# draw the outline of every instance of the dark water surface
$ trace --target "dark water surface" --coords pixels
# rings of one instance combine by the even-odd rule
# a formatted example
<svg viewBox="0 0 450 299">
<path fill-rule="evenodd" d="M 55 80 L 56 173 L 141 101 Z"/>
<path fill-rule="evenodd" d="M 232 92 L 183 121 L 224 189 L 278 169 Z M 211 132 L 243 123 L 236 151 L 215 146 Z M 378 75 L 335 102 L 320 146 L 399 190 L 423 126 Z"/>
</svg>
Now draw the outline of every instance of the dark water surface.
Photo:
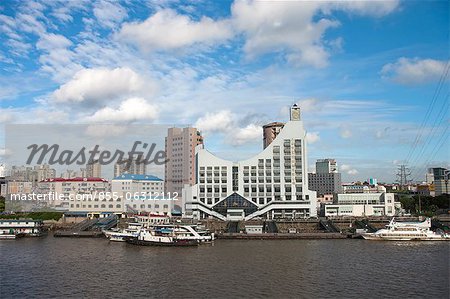
<svg viewBox="0 0 450 299">
<path fill-rule="evenodd" d="M 289 298 L 449 298 L 449 242 L 374 242 L 362 240 L 216 240 L 215 244 L 191 248 L 140 247 L 127 244 L 110 242 L 105 239 L 69 239 L 48 237 L 41 238 L 25 238 L 17 240 L 0 241 L 0 298 L 28 298 L 32 297 L 47 298 L 78 297 L 111 298 L 123 297 L 206 298 L 262 298 L 266 297 Z"/>
</svg>

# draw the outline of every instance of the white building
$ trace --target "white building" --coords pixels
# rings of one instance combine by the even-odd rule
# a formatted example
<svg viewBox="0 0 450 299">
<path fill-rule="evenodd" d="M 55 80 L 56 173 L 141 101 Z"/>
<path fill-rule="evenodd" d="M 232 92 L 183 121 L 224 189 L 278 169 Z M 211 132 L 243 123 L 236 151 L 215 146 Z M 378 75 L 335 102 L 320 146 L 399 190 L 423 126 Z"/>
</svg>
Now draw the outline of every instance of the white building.
<svg viewBox="0 0 450 299">
<path fill-rule="evenodd" d="M 181 215 L 181 205 L 176 198 L 169 194 L 164 194 L 164 181 L 157 177 L 150 175 L 126 174 L 122 174 L 112 180 L 112 193 L 118 195 L 124 204 L 123 212 L 143 213 L 149 213 L 157 215 L 166 215 L 170 216 L 175 215 Z"/>
<path fill-rule="evenodd" d="M 44 180 L 38 183 L 38 193 L 47 195 L 52 193 L 54 197 L 48 200 L 49 205 L 56 208 L 73 212 L 90 212 L 97 213 L 110 212 L 117 213 L 122 211 L 123 207 L 120 201 L 110 198 L 110 184 L 107 179 L 99 178 L 85 178 L 78 177 L 69 179 L 59 178 L 52 178 Z"/>
<path fill-rule="evenodd" d="M 316 215 L 316 192 L 308 190 L 306 135 L 300 115 L 300 108 L 295 105 L 291 108 L 290 121 L 286 123 L 274 140 L 259 154 L 245 161 L 233 162 L 220 159 L 200 146 L 196 148 L 197 171 L 196 184 L 190 187 L 186 185 L 183 191 L 183 198 L 186 202 L 186 214 L 198 219 L 209 217 L 213 217 L 223 220 L 247 220 L 256 217 L 262 217 L 270 219 L 279 218 L 307 218 Z"/>
<path fill-rule="evenodd" d="M 336 202 L 333 204 L 329 204 L 325 205 L 325 216 L 329 217 L 338 216 L 352 216 L 356 217 L 371 216 L 395 216 L 395 211 L 394 194 L 382 192 L 383 193 L 365 193 L 343 194 L 338 194 Z"/>
<path fill-rule="evenodd" d="M 0 177 L 4 177 L 6 176 L 6 172 L 5 165 L 0 163 Z"/>
</svg>

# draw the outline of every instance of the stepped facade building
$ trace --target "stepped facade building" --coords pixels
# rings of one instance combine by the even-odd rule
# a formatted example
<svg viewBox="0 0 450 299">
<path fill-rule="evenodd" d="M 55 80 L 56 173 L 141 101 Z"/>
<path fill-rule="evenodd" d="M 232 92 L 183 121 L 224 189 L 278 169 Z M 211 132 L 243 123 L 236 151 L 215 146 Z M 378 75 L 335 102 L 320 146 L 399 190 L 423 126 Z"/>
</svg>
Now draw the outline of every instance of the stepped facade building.
<svg viewBox="0 0 450 299">
<path fill-rule="evenodd" d="M 261 153 L 245 161 L 235 162 L 224 160 L 213 155 L 201 145 L 196 148 L 196 183 L 192 186 L 185 185 L 183 192 L 183 197 L 185 204 L 185 214 L 198 219 L 212 217 L 224 220 L 248 220 L 258 217 L 267 219 L 286 218 L 307 218 L 316 216 L 316 191 L 309 191 L 308 184 L 306 134 L 300 114 L 300 108 L 296 105 L 292 105 L 290 112 L 290 121 L 286 123 L 271 143 L 267 145 Z"/>
</svg>

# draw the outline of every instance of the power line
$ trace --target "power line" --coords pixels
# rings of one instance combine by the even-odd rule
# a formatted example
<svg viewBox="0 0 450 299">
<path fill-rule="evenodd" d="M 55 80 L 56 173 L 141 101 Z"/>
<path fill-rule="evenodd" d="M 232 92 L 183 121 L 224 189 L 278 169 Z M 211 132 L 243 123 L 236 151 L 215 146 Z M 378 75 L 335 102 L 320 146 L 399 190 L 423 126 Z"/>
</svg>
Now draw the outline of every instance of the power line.
<svg viewBox="0 0 450 299">
<path fill-rule="evenodd" d="M 449 136 L 447 133 L 449 128 L 448 124 L 444 132 L 441 136 L 440 138 L 431 152 L 428 159 L 424 162 L 423 166 L 426 167 L 426 165 L 432 161 L 437 154 L 446 143 L 447 140 Z M 419 173 L 416 173 L 413 178 L 414 181 L 419 174 Z M 417 169 L 417 171 L 419 170 L 421 169 Z"/>
<path fill-rule="evenodd" d="M 445 66 L 440 78 L 439 82 L 434 91 L 432 99 L 428 107 L 423 120 L 419 128 L 419 129 L 412 146 L 405 160 L 407 164 L 412 157 L 418 145 L 420 140 L 422 137 L 424 129 L 426 125 L 427 124 L 433 110 L 434 110 L 434 106 L 438 98 L 443 85 L 447 78 L 450 66 L 450 62 L 448 60 Z"/>
<path fill-rule="evenodd" d="M 434 139 L 435 130 L 440 127 L 444 123 L 445 119 L 446 113 L 448 110 L 449 106 L 448 101 L 449 96 L 448 93 L 439 112 L 434 121 L 430 131 L 425 140 L 425 141 L 422 146 L 414 160 L 410 163 L 414 166 L 412 167 L 413 172 L 416 167 L 416 163 L 419 163 L 428 148 L 432 143 L 433 137 Z M 441 136 L 445 135 L 446 134 L 442 134 Z"/>
</svg>

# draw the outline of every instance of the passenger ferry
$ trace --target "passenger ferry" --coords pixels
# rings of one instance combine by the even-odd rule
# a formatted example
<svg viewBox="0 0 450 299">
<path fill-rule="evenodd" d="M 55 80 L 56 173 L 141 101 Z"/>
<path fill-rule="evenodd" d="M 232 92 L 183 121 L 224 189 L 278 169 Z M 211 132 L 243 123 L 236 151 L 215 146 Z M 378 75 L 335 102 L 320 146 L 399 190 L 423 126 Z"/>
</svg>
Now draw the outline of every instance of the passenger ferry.
<svg viewBox="0 0 450 299">
<path fill-rule="evenodd" d="M 127 228 L 123 229 L 118 229 L 104 230 L 103 232 L 106 237 L 111 241 L 124 242 L 126 238 L 135 237 L 137 236 L 141 228 L 147 228 L 153 225 L 158 224 L 169 224 L 170 217 L 163 215 L 158 215 L 150 214 L 148 215 L 137 215 L 133 218 L 135 218 L 136 222 L 129 223 Z"/>
<path fill-rule="evenodd" d="M 196 246 L 202 243 L 208 243 L 214 241 L 214 234 L 204 230 L 196 230 L 196 225 L 187 225 L 168 224 L 164 225 L 156 225 L 145 228 L 141 228 L 137 236 L 125 238 L 126 242 L 137 245 L 164 246 Z"/>
<path fill-rule="evenodd" d="M 0 219 L 0 239 L 15 239 L 24 236 L 38 237 L 44 235 L 44 230 L 43 221 L 39 220 L 27 219 Z"/>
<path fill-rule="evenodd" d="M 142 226 L 140 223 L 130 223 L 127 228 L 122 230 L 118 229 L 104 230 L 103 232 L 104 234 L 110 241 L 125 242 L 125 239 L 129 237 L 135 237 L 138 235 L 139 231 Z"/>
<path fill-rule="evenodd" d="M 382 240 L 403 241 L 424 240 L 433 241 L 450 240 L 450 235 L 446 234 L 443 232 L 435 232 L 431 230 L 431 219 L 429 218 L 422 222 L 396 222 L 393 217 L 390 222 L 385 229 L 381 229 L 374 233 L 363 233 L 362 237 L 367 240 Z"/>
</svg>

